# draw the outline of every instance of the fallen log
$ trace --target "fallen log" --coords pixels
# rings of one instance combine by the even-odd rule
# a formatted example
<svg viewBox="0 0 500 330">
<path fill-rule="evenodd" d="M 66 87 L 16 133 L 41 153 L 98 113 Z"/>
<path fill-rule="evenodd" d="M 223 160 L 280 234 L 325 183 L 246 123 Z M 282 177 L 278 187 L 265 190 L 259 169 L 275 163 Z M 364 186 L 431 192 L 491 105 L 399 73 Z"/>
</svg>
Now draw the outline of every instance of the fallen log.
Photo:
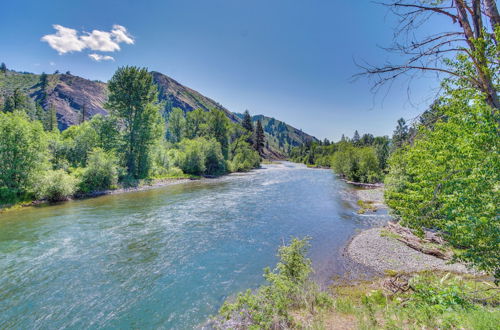
<svg viewBox="0 0 500 330">
<path fill-rule="evenodd" d="M 413 234 L 410 229 L 393 222 L 388 222 L 386 229 L 391 232 L 397 235 L 396 239 L 401 242 L 414 249 L 423 253 L 431 255 L 444 260 L 449 260 L 452 256 L 451 252 L 444 251 L 438 248 L 433 246 L 429 246 L 430 243 L 441 245 L 445 242 L 438 234 L 428 231 L 425 232 L 425 238 L 421 238 Z"/>
</svg>

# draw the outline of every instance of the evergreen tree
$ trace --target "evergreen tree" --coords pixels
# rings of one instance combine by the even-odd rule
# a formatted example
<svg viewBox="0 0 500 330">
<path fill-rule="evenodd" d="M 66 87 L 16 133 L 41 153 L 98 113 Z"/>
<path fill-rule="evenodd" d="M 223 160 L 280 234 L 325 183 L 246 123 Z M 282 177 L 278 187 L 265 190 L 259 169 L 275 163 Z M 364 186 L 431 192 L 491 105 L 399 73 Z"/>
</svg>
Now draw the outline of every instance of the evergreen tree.
<svg viewBox="0 0 500 330">
<path fill-rule="evenodd" d="M 0 70 L 2 73 L 6 73 L 7 69 L 6 65 L 4 65 L 6 64 L 2 62 L 0 65 Z"/>
<path fill-rule="evenodd" d="M 27 95 L 26 95 L 18 88 L 16 88 L 13 94 L 8 96 L 7 96 L 4 107 L 4 111 L 7 112 L 12 112 L 15 110 L 19 110 L 27 112 L 29 112 L 30 108 L 30 101 Z"/>
<path fill-rule="evenodd" d="M 81 108 L 80 119 L 80 124 L 84 123 L 86 119 L 87 115 L 86 112 L 86 107 L 84 103 Z"/>
<path fill-rule="evenodd" d="M 393 133 L 392 140 L 394 149 L 395 148 L 399 148 L 407 141 L 408 137 L 409 130 L 404 119 L 400 118 L 397 123 L 397 126 Z"/>
<path fill-rule="evenodd" d="M 255 140 L 254 147 L 257 152 L 261 155 L 262 155 L 264 146 L 265 144 L 265 137 L 261 121 L 259 120 L 258 119 L 257 124 L 255 130 Z"/>
<path fill-rule="evenodd" d="M 251 116 L 250 115 L 248 110 L 245 110 L 243 119 L 242 124 L 242 125 L 247 131 L 252 132 L 253 132 L 254 129 Z"/>
<path fill-rule="evenodd" d="M 254 129 L 252 119 L 250 115 L 248 110 L 245 110 L 244 117 L 242 123 L 243 128 L 248 132 L 249 132 L 249 135 L 245 142 L 249 143 L 251 145 L 253 145 L 253 139 Z"/>
<path fill-rule="evenodd" d="M 363 146 L 369 146 L 373 144 L 374 142 L 374 136 L 371 134 L 370 134 L 366 133 L 368 134 L 363 134 L 362 138 L 361 136 L 360 144 Z"/>
<path fill-rule="evenodd" d="M 47 131 L 54 131 L 59 128 L 58 127 L 57 117 L 57 113 L 56 109 L 54 105 L 50 105 L 49 109 L 46 113 L 45 127 Z"/>
<path fill-rule="evenodd" d="M 45 72 L 42 72 L 41 76 L 40 74 L 40 88 L 44 91 L 46 88 L 48 84 L 48 76 Z"/>
<path fill-rule="evenodd" d="M 127 169 L 129 175 L 134 178 L 143 178 L 147 176 L 150 168 L 151 160 L 151 149 L 162 135 L 164 124 L 159 110 L 157 94 L 157 88 L 153 81 L 152 77 L 146 68 L 132 67 L 126 66 L 118 69 L 110 80 L 108 85 L 109 91 L 109 97 L 105 107 L 111 111 L 111 114 L 121 119 L 124 127 L 125 153 L 125 162 Z"/>
<path fill-rule="evenodd" d="M 360 136 L 358 131 L 356 130 L 354 133 L 353 140 L 352 138 L 352 143 L 356 146 L 358 146 L 360 143 Z"/>
</svg>

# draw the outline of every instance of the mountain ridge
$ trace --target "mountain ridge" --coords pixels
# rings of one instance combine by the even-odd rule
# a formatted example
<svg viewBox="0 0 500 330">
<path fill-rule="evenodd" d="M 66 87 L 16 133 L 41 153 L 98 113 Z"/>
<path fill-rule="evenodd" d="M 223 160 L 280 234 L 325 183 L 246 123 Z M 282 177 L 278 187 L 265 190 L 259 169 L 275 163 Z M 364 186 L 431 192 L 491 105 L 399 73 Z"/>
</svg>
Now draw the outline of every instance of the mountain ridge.
<svg viewBox="0 0 500 330">
<path fill-rule="evenodd" d="M 9 70 L 4 74 L 0 76 L 0 102 L 7 95 L 11 94 L 17 88 L 29 95 L 33 102 L 41 105 L 44 110 L 48 111 L 51 107 L 55 107 L 59 129 L 64 130 L 70 126 L 81 123 L 83 109 L 85 109 L 85 119 L 89 119 L 98 114 L 107 115 L 108 111 L 103 107 L 108 95 L 107 84 L 103 82 L 89 79 L 67 73 L 46 74 L 47 82 L 43 89 L 40 79 L 41 75 L 27 72 L 20 72 Z M 158 97 L 165 105 L 164 112 L 176 107 L 188 112 L 200 108 L 206 111 L 217 109 L 223 111 L 232 122 L 241 122 L 241 115 L 231 111 L 212 99 L 180 83 L 171 77 L 156 71 L 150 71 L 154 82 L 158 87 Z M 274 158 L 285 158 L 290 148 L 311 141 L 317 141 L 316 138 L 282 121 L 263 115 L 255 115 L 252 120 L 261 119 L 268 142 L 266 146 L 269 155 Z"/>
</svg>

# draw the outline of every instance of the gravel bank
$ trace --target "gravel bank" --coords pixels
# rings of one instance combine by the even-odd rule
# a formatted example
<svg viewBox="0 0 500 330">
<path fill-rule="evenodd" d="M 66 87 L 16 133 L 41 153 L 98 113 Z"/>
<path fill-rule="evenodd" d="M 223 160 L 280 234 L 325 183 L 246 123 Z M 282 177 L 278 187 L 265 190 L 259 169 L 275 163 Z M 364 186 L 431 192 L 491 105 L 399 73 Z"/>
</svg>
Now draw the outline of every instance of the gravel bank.
<svg viewBox="0 0 500 330">
<path fill-rule="evenodd" d="M 376 188 L 358 189 L 354 190 L 357 199 L 362 201 L 372 203 L 370 204 L 378 209 L 386 209 L 387 207 L 384 203 L 384 188 L 382 187 L 378 187 Z"/>
<path fill-rule="evenodd" d="M 461 264 L 447 264 L 447 261 L 422 253 L 411 248 L 401 242 L 389 237 L 381 236 L 382 228 L 373 228 L 362 232 L 355 236 L 346 248 L 346 254 L 355 261 L 376 271 L 382 273 L 387 270 L 392 270 L 400 272 L 411 272 L 427 270 L 436 270 L 449 271 L 463 273 L 474 273 Z"/>
</svg>

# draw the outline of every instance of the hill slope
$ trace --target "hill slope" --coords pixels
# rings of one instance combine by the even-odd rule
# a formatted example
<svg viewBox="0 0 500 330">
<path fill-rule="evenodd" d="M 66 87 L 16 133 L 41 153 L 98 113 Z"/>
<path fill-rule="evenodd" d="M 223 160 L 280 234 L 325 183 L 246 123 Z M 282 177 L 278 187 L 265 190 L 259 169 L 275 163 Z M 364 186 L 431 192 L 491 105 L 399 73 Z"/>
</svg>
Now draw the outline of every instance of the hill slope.
<svg viewBox="0 0 500 330">
<path fill-rule="evenodd" d="M 99 81 L 94 81 L 70 74 L 47 74 L 47 85 L 43 91 L 40 82 L 40 75 L 24 72 L 7 71 L 5 75 L 0 73 L 0 104 L 4 96 L 12 93 L 17 88 L 29 95 L 33 101 L 37 102 L 46 110 L 53 106 L 56 110 L 59 128 L 63 130 L 81 122 L 82 111 L 84 107 L 86 119 L 90 118 L 97 114 L 108 115 L 108 111 L 103 107 L 107 97 L 107 84 Z M 212 109 L 218 109 L 224 112 L 232 122 L 241 122 L 241 114 L 234 113 L 227 109 L 217 102 L 163 74 L 154 71 L 151 72 L 154 81 L 158 86 L 160 100 L 165 102 L 165 106 L 167 110 L 177 107 L 186 112 L 199 108 L 208 111 Z M 317 139 L 281 121 L 262 115 L 254 116 L 253 121 L 261 119 L 267 138 L 266 155 L 271 158 L 284 158 L 289 148 Z"/>
</svg>

